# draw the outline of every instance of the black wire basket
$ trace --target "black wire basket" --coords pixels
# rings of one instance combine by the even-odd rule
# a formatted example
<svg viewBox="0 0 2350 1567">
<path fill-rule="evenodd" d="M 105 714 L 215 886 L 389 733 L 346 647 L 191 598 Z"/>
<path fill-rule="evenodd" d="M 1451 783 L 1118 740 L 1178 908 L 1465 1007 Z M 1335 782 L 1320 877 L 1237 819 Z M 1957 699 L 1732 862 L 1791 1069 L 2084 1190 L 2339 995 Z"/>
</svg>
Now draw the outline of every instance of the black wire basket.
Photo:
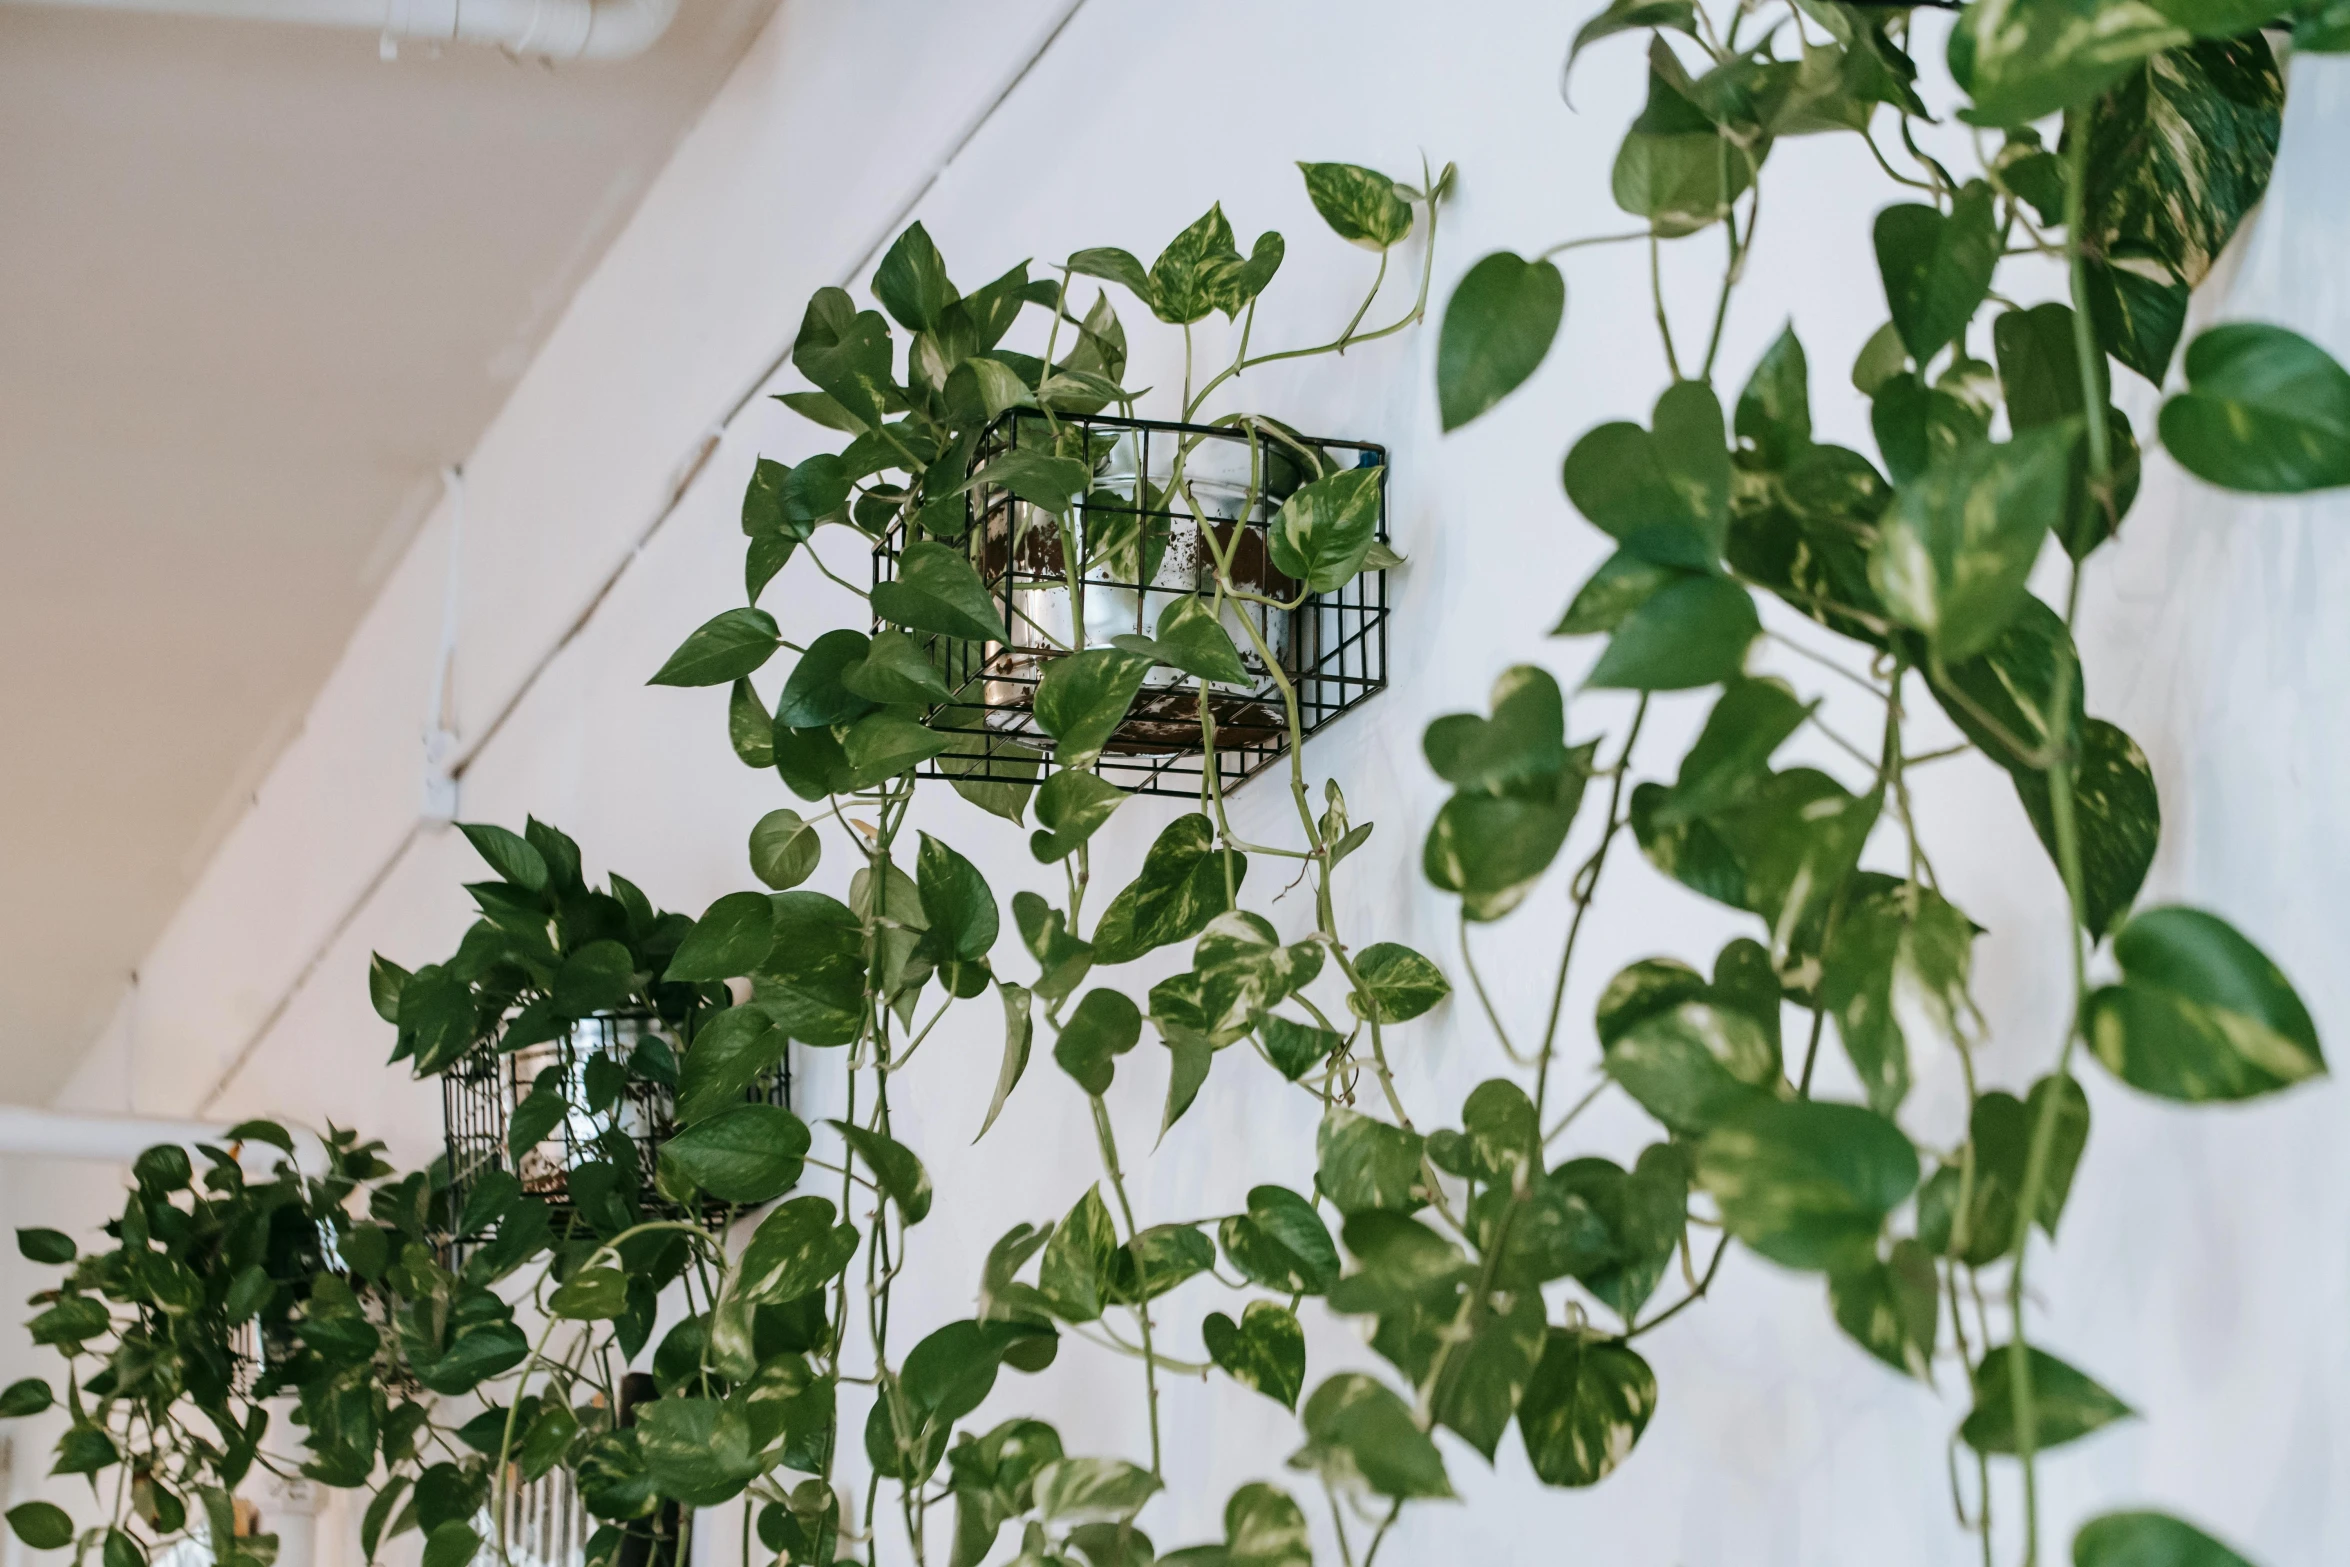
<svg viewBox="0 0 2350 1567">
<path fill-rule="evenodd" d="M 559 1232 L 575 1207 L 572 1172 L 590 1163 L 634 1166 L 637 1200 L 647 1212 L 673 1214 L 680 1210 L 657 1193 L 654 1182 L 659 1149 L 676 1131 L 674 1093 L 663 1082 L 690 1047 L 691 1031 L 652 1011 L 631 1010 L 595 1014 L 576 1023 L 557 1038 L 510 1051 L 475 1051 L 442 1075 L 450 1216 L 456 1222 L 483 1178 L 494 1170 L 514 1174 L 524 1193 L 549 1205 Z M 508 1147 L 514 1111 L 550 1069 L 557 1070 L 569 1109 L 547 1134 L 515 1157 Z M 789 1058 L 756 1079 L 745 1100 L 791 1108 Z M 624 1074 L 617 1101 L 598 1111 L 590 1075 L 610 1071 Z M 484 1235 L 452 1235 L 447 1250 L 458 1258 L 488 1238 Z M 670 1071 L 652 1070 L 640 1052 L 657 1043 Z M 711 1204 L 707 1217 L 721 1213 L 724 1205 Z"/>
<path fill-rule="evenodd" d="M 979 781 L 1032 782 L 1054 742 L 1035 722 L 1035 690 L 1052 660 L 1125 634 L 1151 636 L 1167 607 L 1181 597 L 1213 595 L 1217 582 L 1209 548 L 1230 556 L 1233 587 L 1286 604 L 1300 599 L 1299 585 L 1274 567 L 1267 531 L 1282 501 L 1305 483 L 1346 467 L 1380 469 L 1377 540 L 1386 543 L 1386 452 L 1370 443 L 1299 436 L 1267 421 L 1201 426 L 1105 416 L 1055 416 L 1020 410 L 1000 417 L 979 440 L 968 467 L 964 533 L 958 543 L 986 585 L 1011 639 L 999 644 L 930 634 L 918 638 L 955 697 L 928 709 L 925 723 L 956 738 L 954 748 L 919 768 L 924 775 Z M 1298 703 L 1297 739 L 1308 737 L 1386 686 L 1387 585 L 1384 569 L 1374 565 L 1333 593 L 1309 595 L 1291 609 L 1227 598 L 1220 615 L 1250 678 L 1246 686 L 1213 686 L 1203 725 L 1198 682 L 1170 667 L 1155 668 L 1099 758 L 1098 772 L 1135 793 L 1204 795 L 1211 766 L 1220 788 L 1232 788 L 1282 757 L 1292 739 L 1280 686 L 1290 684 Z M 1024 451 L 1084 458 L 1093 475 L 1065 533 L 1058 516 L 985 474 L 1008 454 Z M 874 582 L 894 580 L 909 539 L 901 517 L 874 546 Z M 1065 557 L 1073 539 L 1079 558 L 1073 573 Z"/>
</svg>

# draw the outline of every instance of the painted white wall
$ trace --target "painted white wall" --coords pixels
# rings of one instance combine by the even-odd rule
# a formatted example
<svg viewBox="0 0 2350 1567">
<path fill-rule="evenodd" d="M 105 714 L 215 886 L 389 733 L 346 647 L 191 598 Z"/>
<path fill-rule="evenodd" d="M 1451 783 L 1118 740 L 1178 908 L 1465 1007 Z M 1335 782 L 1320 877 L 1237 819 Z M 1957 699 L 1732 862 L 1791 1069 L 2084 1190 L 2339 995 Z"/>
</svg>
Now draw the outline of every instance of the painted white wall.
<svg viewBox="0 0 2350 1567">
<path fill-rule="evenodd" d="M 1245 239 L 1276 226 L 1291 240 L 1258 340 L 1313 341 L 1345 320 L 1372 264 L 1322 231 L 1288 160 L 1335 157 L 1415 173 L 1422 150 L 1463 170 L 1442 239 L 1437 295 L 1482 252 L 1618 230 L 1605 171 L 1640 89 L 1628 41 L 1585 62 L 1567 113 L 1556 75 L 1578 17 L 1535 5 L 1140 3 L 1062 0 L 894 0 L 851 7 L 787 0 L 469 460 L 456 689 L 467 820 L 551 819 L 666 905 L 692 911 L 745 883 L 744 834 L 785 792 L 726 752 L 722 693 L 649 690 L 641 682 L 690 627 L 737 599 L 740 489 L 755 455 L 802 456 L 819 435 L 753 398 L 657 529 L 691 453 L 788 340 L 811 289 L 858 275 L 909 213 L 925 221 L 964 283 L 1084 244 L 1117 243 L 1147 255 L 1218 198 Z M 2341 1093 L 2325 1084 L 2246 1111 L 2174 1112 L 2089 1077 L 2098 1125 L 2056 1256 L 2037 1271 L 2043 1338 L 2150 1414 L 2045 1462 L 2050 1541 L 2103 1507 L 2154 1502 L 2194 1515 L 2273 1564 L 2337 1559 L 2350 1544 L 2350 1493 L 2334 1432 L 2350 1401 L 2337 1318 L 2349 1296 Z M 83 1107 L 357 1123 L 419 1161 L 438 1143 L 436 1094 L 379 1067 L 390 1040 L 364 996 L 370 948 L 413 963 L 446 951 L 466 923 L 471 853 L 453 832 L 417 826 L 418 745 L 451 539 L 444 507 L 394 574 L 296 741 L 165 936 L 62 1102 Z M 1572 257 L 1568 326 L 1536 382 L 1465 433 L 1439 440 L 1430 396 L 1433 330 L 1247 377 L 1238 396 L 1305 429 L 1389 444 L 1398 548 L 1391 690 L 1307 748 L 1310 778 L 1336 775 L 1377 834 L 1341 877 L 1343 928 L 1415 945 L 1459 976 L 1450 904 L 1418 881 L 1418 840 L 1442 793 L 1416 754 L 1428 718 L 1475 705 L 1504 664 L 1536 660 L 1572 684 L 1596 649 L 1541 635 L 1603 550 L 1558 494 L 1555 462 L 1576 433 L 1605 417 L 1642 417 L 1664 378 L 1637 246 Z M 2233 919 L 2295 974 L 2323 1027 L 2350 1013 L 2332 957 L 2348 843 L 2331 821 L 2342 642 L 2322 589 L 2349 570 L 2342 502 L 2226 503 L 2155 460 L 2124 551 L 2090 579 L 2089 698 L 2154 757 L 2171 826 L 2149 897 L 2192 897 Z M 1466 1507 L 1414 1508 L 1394 1559 L 1629 1563 L 1961 1563 L 1975 1558 L 1951 1522 L 1943 1450 L 1964 1403 L 1950 1371 L 1937 1395 L 1889 1375 L 1838 1336 L 1817 1281 L 1736 1255 L 1709 1300 L 1648 1341 L 1663 1399 L 1635 1458 L 1590 1494 L 1539 1488 L 1511 1439 L 1495 1471 L 1446 1438 Z M 998 1066 L 996 1009 L 985 1001 L 950 1016 L 898 1103 L 941 1193 L 900 1296 L 900 1322 L 928 1325 L 968 1311 L 984 1248 L 1013 1221 L 1057 1215 L 1099 1174 L 1075 1089 L 1040 1060 L 985 1145 L 969 1148 Z M 1731 389 L 1790 316 L 1805 338 L 1824 428 L 1866 444 L 1843 371 L 1883 313 L 1866 234 L 1886 187 L 1855 147 L 1791 142 L 1778 148 L 1759 247 L 1723 343 L 1720 380 Z M 1918 798 L 1948 890 L 1989 932 L 1977 953 L 1992 1078 L 2016 1085 L 2048 1067 L 2062 998 L 2060 890 L 2003 782 L 1966 760 L 1929 770 Z M 1231 1211 L 1254 1180 L 1310 1180 L 1312 1108 L 1230 1058 L 1153 1157 L 1164 1061 L 1148 1046 L 1123 1063 L 1114 1107 L 1146 1222 Z M 2301 60 L 2280 185 L 2293 218 L 2257 234 L 2228 310 L 2280 319 L 2350 352 L 2341 181 L 2325 177 L 2350 138 L 2345 67 Z M 1146 1521 L 1163 1545 L 1206 1539 L 1233 1484 L 1279 1473 L 1295 1428 L 1274 1406 L 1229 1388 L 1174 1385 L 1166 1413 L 1173 1496 Z M 1622 855 L 1568 998 L 1570 1081 L 1584 1081 L 1596 1053 L 1582 1019 L 1620 964 L 1659 951 L 1707 958 L 1740 924 Z M 1025 1411 L 1058 1421 L 1073 1450 L 1141 1453 L 1134 1368 L 1073 1343 L 1043 1377 L 1007 1376 L 974 1424 Z M 1397 1033 L 1406 1092 L 1433 1122 L 1504 1063 L 1481 1019 L 1459 1002 Z M 1557 872 L 1523 913 L 1477 940 L 1499 1006 L 1525 1031 L 1538 1021 L 1565 895 Z M 940 792 L 915 814 L 974 853 L 999 894 L 1045 884 L 1017 831 Z M 16 1222 L 94 1218 L 114 1192 L 90 1167 L 23 1166 L 6 1173 Z M 850 602 L 797 563 L 766 598 L 787 626 L 846 623 Z M 1102 880 L 1120 885 L 1174 802 L 1134 801 L 1102 838 Z M 1667 270 L 1683 342 L 1702 333 L 1715 254 L 1704 240 Z M 1911 1115 L 1919 1130 L 1954 1133 L 1962 1100 L 1951 1062 L 1926 1062 Z M 1180 354 L 1124 299 L 1142 384 L 1174 385 Z M 1592 1149 L 1624 1156 L 1648 1138 L 1638 1112 L 1606 1100 L 1587 1118 Z M 1261 782 L 1233 802 L 1237 830 L 1281 842 L 1287 797 Z M 1855 733 L 1869 718 L 1812 665 L 1765 653 Z M 1702 697 L 1657 704 L 1652 772 L 1703 715 Z M 1370 1358 L 1341 1325 L 1315 1327 L 1313 1377 Z M 1294 931 L 1306 917 L 1262 865 L 1245 901 Z M 837 1059 L 802 1054 L 807 1114 L 837 1101 Z M 320 1518 L 319 1567 L 355 1560 L 347 1506 Z M 1211 1302 L 1180 1294 L 1166 1314 L 1180 1355 Z M 1622 728 L 1622 702 L 1576 698 L 1577 732 Z M 813 885 L 840 892 L 849 867 L 838 843 Z M 820 544 L 838 570 L 861 566 L 845 535 Z M 33 1484 L 29 1429 L 14 1484 Z M 1851 1092 L 1832 1053 L 1826 1091 Z"/>
</svg>

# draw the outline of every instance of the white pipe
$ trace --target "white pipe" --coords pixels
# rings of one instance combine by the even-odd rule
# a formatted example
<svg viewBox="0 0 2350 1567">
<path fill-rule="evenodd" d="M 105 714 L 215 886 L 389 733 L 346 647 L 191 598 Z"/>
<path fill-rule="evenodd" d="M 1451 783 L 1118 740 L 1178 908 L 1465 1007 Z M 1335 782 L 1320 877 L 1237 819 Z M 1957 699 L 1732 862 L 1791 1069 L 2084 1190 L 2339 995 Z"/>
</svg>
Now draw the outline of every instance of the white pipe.
<svg viewBox="0 0 2350 1567">
<path fill-rule="evenodd" d="M 227 1123 L 54 1111 L 18 1105 L 0 1105 L 0 1154 L 127 1163 L 150 1146 L 166 1143 L 220 1142 Z"/>
<path fill-rule="evenodd" d="M 678 0 L 31 0 L 41 3 L 109 10 L 341 27 L 379 32 L 388 50 L 400 42 L 442 43 L 460 41 L 495 45 L 515 53 L 554 60 L 619 60 L 641 54 L 663 35 L 675 16 Z"/>
</svg>

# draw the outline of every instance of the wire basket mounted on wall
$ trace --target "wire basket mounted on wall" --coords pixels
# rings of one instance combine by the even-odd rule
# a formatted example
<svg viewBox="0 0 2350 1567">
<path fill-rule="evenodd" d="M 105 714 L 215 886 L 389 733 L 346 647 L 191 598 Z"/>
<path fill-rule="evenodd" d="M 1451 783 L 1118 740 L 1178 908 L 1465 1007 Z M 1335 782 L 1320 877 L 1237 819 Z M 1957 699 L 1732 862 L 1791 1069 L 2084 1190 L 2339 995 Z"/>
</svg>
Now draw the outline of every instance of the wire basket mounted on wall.
<svg viewBox="0 0 2350 1567">
<path fill-rule="evenodd" d="M 512 1175 L 525 1195 L 547 1204 L 558 1230 L 580 1209 L 625 1196 L 647 1211 L 674 1214 L 679 1208 L 658 1193 L 654 1180 L 660 1148 L 676 1131 L 674 1084 L 678 1064 L 690 1048 L 691 1032 L 649 1010 L 602 1012 L 580 1020 L 552 1039 L 508 1051 L 472 1051 L 442 1075 L 449 1213 L 456 1227 L 485 1178 L 494 1171 Z M 518 1149 L 511 1146 L 518 1111 L 541 1089 L 560 1090 L 562 1110 L 544 1132 Z M 745 1101 L 791 1108 L 789 1058 L 754 1079 Z M 590 1166 L 634 1182 L 633 1191 L 616 1194 L 605 1174 L 595 1186 L 582 1186 Z M 479 1233 L 453 1235 L 450 1250 L 458 1257 L 487 1238 Z M 706 1217 L 723 1211 L 723 1205 L 709 1204 Z"/>
<path fill-rule="evenodd" d="M 1054 742 L 1036 722 L 1035 690 L 1052 661 L 1075 649 L 1152 635 L 1169 606 L 1186 597 L 1210 598 L 1217 588 L 1211 549 L 1230 556 L 1232 586 L 1272 604 L 1226 597 L 1218 615 L 1241 658 L 1247 682 L 1212 686 L 1203 726 L 1199 682 L 1172 667 L 1156 666 L 1098 759 L 1100 775 L 1135 792 L 1199 797 L 1213 766 L 1221 788 L 1231 788 L 1276 761 L 1292 743 L 1281 685 L 1296 692 L 1301 740 L 1386 686 L 1388 605 L 1384 569 L 1368 568 L 1335 592 L 1308 595 L 1273 564 L 1268 529 L 1283 500 L 1305 483 L 1349 466 L 1381 469 L 1376 539 L 1385 544 L 1385 450 L 1370 443 L 1298 436 L 1262 421 L 1208 427 L 1096 415 L 1043 417 L 1028 410 L 1004 414 L 983 434 L 970 461 L 961 543 L 1011 637 L 1002 643 L 928 634 L 920 639 L 954 696 L 928 710 L 925 723 L 957 737 L 954 748 L 917 769 L 926 776 L 1032 782 Z M 1064 528 L 1056 513 L 1018 494 L 1002 459 L 1020 452 L 1083 453 L 1093 477 Z M 900 518 L 874 547 L 874 583 L 896 580 L 910 538 Z"/>
</svg>

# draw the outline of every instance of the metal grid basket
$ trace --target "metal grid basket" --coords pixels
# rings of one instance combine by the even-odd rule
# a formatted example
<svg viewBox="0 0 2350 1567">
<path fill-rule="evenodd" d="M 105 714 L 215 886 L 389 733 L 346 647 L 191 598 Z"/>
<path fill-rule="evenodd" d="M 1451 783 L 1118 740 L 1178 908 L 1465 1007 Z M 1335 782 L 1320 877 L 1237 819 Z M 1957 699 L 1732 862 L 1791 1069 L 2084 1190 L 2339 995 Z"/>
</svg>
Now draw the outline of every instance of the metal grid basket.
<svg viewBox="0 0 2350 1567">
<path fill-rule="evenodd" d="M 642 1198 L 647 1209 L 675 1210 L 655 1194 L 653 1181 L 659 1149 L 676 1131 L 674 1095 L 639 1069 L 626 1072 L 624 1089 L 609 1110 L 590 1112 L 589 1076 L 600 1061 L 625 1070 L 642 1047 L 657 1042 L 677 1061 L 690 1046 L 690 1033 L 650 1011 L 601 1013 L 582 1020 L 554 1040 L 503 1052 L 475 1052 L 442 1075 L 450 1215 L 461 1215 L 481 1178 L 492 1170 L 511 1170 L 527 1195 L 546 1201 L 555 1212 L 558 1229 L 571 1206 L 570 1172 L 591 1161 L 623 1162 L 632 1150 Z M 544 1073 L 557 1070 L 571 1109 L 546 1136 L 514 1158 L 508 1146 L 511 1117 Z M 787 1058 L 746 1090 L 746 1101 L 791 1107 L 791 1077 Z M 486 1237 L 452 1236 L 451 1251 L 461 1254 Z"/>
<path fill-rule="evenodd" d="M 1097 416 L 1043 416 L 1024 410 L 999 417 L 978 442 L 966 473 L 976 478 L 1015 451 L 1082 457 L 1093 476 L 1064 529 L 1060 517 L 991 477 L 967 489 L 961 546 L 986 585 L 1012 640 L 981 642 L 931 634 L 919 638 L 955 697 L 926 711 L 928 726 L 957 736 L 955 748 L 918 769 L 927 776 L 1032 782 L 1053 743 L 1034 720 L 1035 690 L 1051 660 L 1124 634 L 1151 636 L 1164 609 L 1181 597 L 1213 595 L 1216 583 L 1209 547 L 1230 555 L 1233 585 L 1294 609 L 1226 599 L 1220 615 L 1250 677 L 1248 686 L 1211 686 L 1203 726 L 1198 683 L 1174 668 L 1156 667 L 1099 759 L 1098 772 L 1135 793 L 1203 796 L 1211 764 L 1222 789 L 1232 788 L 1282 757 L 1291 739 L 1280 685 L 1291 684 L 1298 701 L 1298 738 L 1309 736 L 1386 686 L 1387 589 L 1384 569 L 1367 569 L 1335 593 L 1306 595 L 1272 564 L 1267 532 L 1280 503 L 1303 482 L 1349 466 L 1381 469 L 1378 540 L 1387 541 L 1385 449 L 1365 442 L 1300 437 L 1264 422 L 1208 426 Z M 902 518 L 876 542 L 873 581 L 894 580 L 908 540 Z M 1073 573 L 1065 560 L 1073 543 L 1079 560 Z"/>
</svg>

